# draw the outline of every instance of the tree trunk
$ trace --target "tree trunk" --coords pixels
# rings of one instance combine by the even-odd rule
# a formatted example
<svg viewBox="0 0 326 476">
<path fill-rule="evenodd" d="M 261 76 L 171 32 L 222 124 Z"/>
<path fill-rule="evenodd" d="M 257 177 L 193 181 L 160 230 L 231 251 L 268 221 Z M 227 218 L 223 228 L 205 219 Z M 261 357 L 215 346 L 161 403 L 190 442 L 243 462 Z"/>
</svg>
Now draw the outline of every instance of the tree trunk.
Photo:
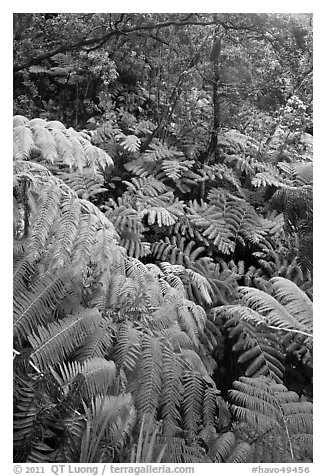
<svg viewBox="0 0 326 476">
<path fill-rule="evenodd" d="M 220 126 L 220 100 L 218 92 L 218 88 L 220 77 L 221 48 L 221 38 L 217 37 L 218 31 L 216 31 L 216 38 L 211 51 L 210 60 L 213 65 L 212 97 L 213 103 L 213 127 L 210 141 L 207 152 L 207 163 L 211 162 L 213 155 L 215 163 L 220 161 L 218 146 L 218 137 Z"/>
</svg>

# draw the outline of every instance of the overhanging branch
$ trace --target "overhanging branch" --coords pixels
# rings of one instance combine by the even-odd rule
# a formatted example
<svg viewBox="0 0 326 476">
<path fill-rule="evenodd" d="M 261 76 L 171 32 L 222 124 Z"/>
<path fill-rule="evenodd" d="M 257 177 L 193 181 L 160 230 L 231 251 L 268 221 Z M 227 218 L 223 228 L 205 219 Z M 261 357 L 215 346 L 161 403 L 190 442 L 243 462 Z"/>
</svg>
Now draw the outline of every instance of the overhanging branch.
<svg viewBox="0 0 326 476">
<path fill-rule="evenodd" d="M 49 51 L 43 53 L 29 59 L 19 64 L 14 64 L 13 69 L 14 73 L 28 68 L 33 65 L 39 64 L 43 60 L 48 59 L 57 54 L 75 50 L 83 47 L 99 45 L 103 45 L 109 41 L 112 38 L 116 36 L 125 35 L 144 31 L 150 31 L 156 29 L 166 28 L 170 26 L 197 26 L 204 26 L 215 25 L 217 21 L 193 21 L 185 20 L 191 16 L 189 14 L 186 18 L 180 21 L 167 21 L 131 27 L 124 27 L 119 29 L 115 29 L 102 36 L 88 39 L 83 38 L 83 39 L 75 43 L 62 45 Z"/>
</svg>

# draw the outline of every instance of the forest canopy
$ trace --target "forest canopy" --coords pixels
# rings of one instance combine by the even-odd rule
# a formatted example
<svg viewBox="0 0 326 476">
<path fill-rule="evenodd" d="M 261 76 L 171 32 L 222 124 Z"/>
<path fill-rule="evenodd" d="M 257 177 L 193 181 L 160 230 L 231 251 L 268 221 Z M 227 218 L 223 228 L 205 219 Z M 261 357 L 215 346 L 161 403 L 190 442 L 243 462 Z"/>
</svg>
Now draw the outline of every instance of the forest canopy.
<svg viewBox="0 0 326 476">
<path fill-rule="evenodd" d="M 14 458 L 15 462 L 132 463 L 270 463 L 312 463 L 313 273 L 312 249 L 313 163 L 312 14 L 202 13 L 18 13 L 14 14 L 13 106 L 14 296 L 13 336 L 14 356 Z"/>
</svg>

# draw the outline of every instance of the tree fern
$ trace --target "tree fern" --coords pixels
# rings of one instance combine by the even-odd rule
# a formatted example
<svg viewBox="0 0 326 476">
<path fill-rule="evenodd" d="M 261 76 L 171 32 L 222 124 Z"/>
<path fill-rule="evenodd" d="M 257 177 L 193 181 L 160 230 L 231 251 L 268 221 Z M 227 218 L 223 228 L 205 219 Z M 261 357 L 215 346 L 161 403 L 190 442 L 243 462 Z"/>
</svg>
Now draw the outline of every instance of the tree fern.
<svg viewBox="0 0 326 476">
<path fill-rule="evenodd" d="M 306 455 L 303 442 L 311 441 L 310 406 L 293 400 L 291 392 L 283 391 L 284 356 L 311 362 L 312 348 L 311 302 L 306 293 L 282 277 L 289 267 L 274 256 L 284 237 L 281 233 L 283 213 L 278 220 L 267 208 L 260 215 L 264 201 L 257 196 L 249 204 L 248 197 L 253 190 L 247 178 L 259 185 L 259 173 L 272 175 L 271 184 L 287 191 L 308 186 L 312 171 L 284 164 L 277 169 L 260 162 L 257 143 L 248 137 L 223 131 L 220 146 L 222 163 L 206 166 L 204 179 L 182 151 L 153 139 L 145 153 L 140 149 L 154 129 L 152 124 L 140 124 L 129 108 L 139 100 L 133 96 L 126 108 L 107 112 L 107 122 L 98 133 L 77 132 L 56 121 L 15 117 L 14 187 L 16 212 L 14 265 L 15 409 L 16 454 L 21 462 L 111 462 L 127 460 L 173 462 L 244 462 L 269 456 L 271 447 L 283 457 Z M 212 378 L 220 380 L 230 341 L 238 361 L 236 371 L 252 378 L 235 383 L 235 389 L 229 395 L 233 419 Z M 214 187 L 200 192 L 208 201 L 183 201 L 201 182 Z M 112 197 L 100 209 L 89 199 L 100 199 L 104 191 Z M 118 171 L 110 187 L 108 171 L 114 163 L 108 153 L 114 157 Z M 213 306 L 218 306 L 214 317 L 206 315 Z M 253 253 L 249 261 L 245 254 L 247 245 Z M 96 147 L 104 141 L 107 153 Z M 126 95 L 116 101 L 128 103 Z M 271 380 L 259 379 L 263 374 Z"/>
</svg>

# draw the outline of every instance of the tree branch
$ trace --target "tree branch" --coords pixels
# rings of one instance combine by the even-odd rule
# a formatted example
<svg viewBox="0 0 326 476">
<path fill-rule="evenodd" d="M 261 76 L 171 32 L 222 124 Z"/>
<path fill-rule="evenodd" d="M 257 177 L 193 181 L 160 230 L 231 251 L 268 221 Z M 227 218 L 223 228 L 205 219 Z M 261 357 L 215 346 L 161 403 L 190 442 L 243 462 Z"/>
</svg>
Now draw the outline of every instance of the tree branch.
<svg viewBox="0 0 326 476">
<path fill-rule="evenodd" d="M 103 45 L 115 36 L 126 35 L 143 31 L 150 31 L 150 30 L 166 28 L 170 26 L 200 25 L 201 26 L 215 25 L 217 21 L 172 21 L 159 22 L 154 24 L 148 24 L 137 26 L 112 30 L 106 34 L 99 37 L 87 39 L 83 38 L 83 39 L 75 43 L 62 45 L 49 51 L 42 53 L 19 64 L 14 64 L 13 69 L 14 73 L 26 69 L 31 66 L 38 64 L 42 61 L 50 58 L 56 54 L 74 50 L 88 46 L 93 46 L 97 44 Z"/>
</svg>

